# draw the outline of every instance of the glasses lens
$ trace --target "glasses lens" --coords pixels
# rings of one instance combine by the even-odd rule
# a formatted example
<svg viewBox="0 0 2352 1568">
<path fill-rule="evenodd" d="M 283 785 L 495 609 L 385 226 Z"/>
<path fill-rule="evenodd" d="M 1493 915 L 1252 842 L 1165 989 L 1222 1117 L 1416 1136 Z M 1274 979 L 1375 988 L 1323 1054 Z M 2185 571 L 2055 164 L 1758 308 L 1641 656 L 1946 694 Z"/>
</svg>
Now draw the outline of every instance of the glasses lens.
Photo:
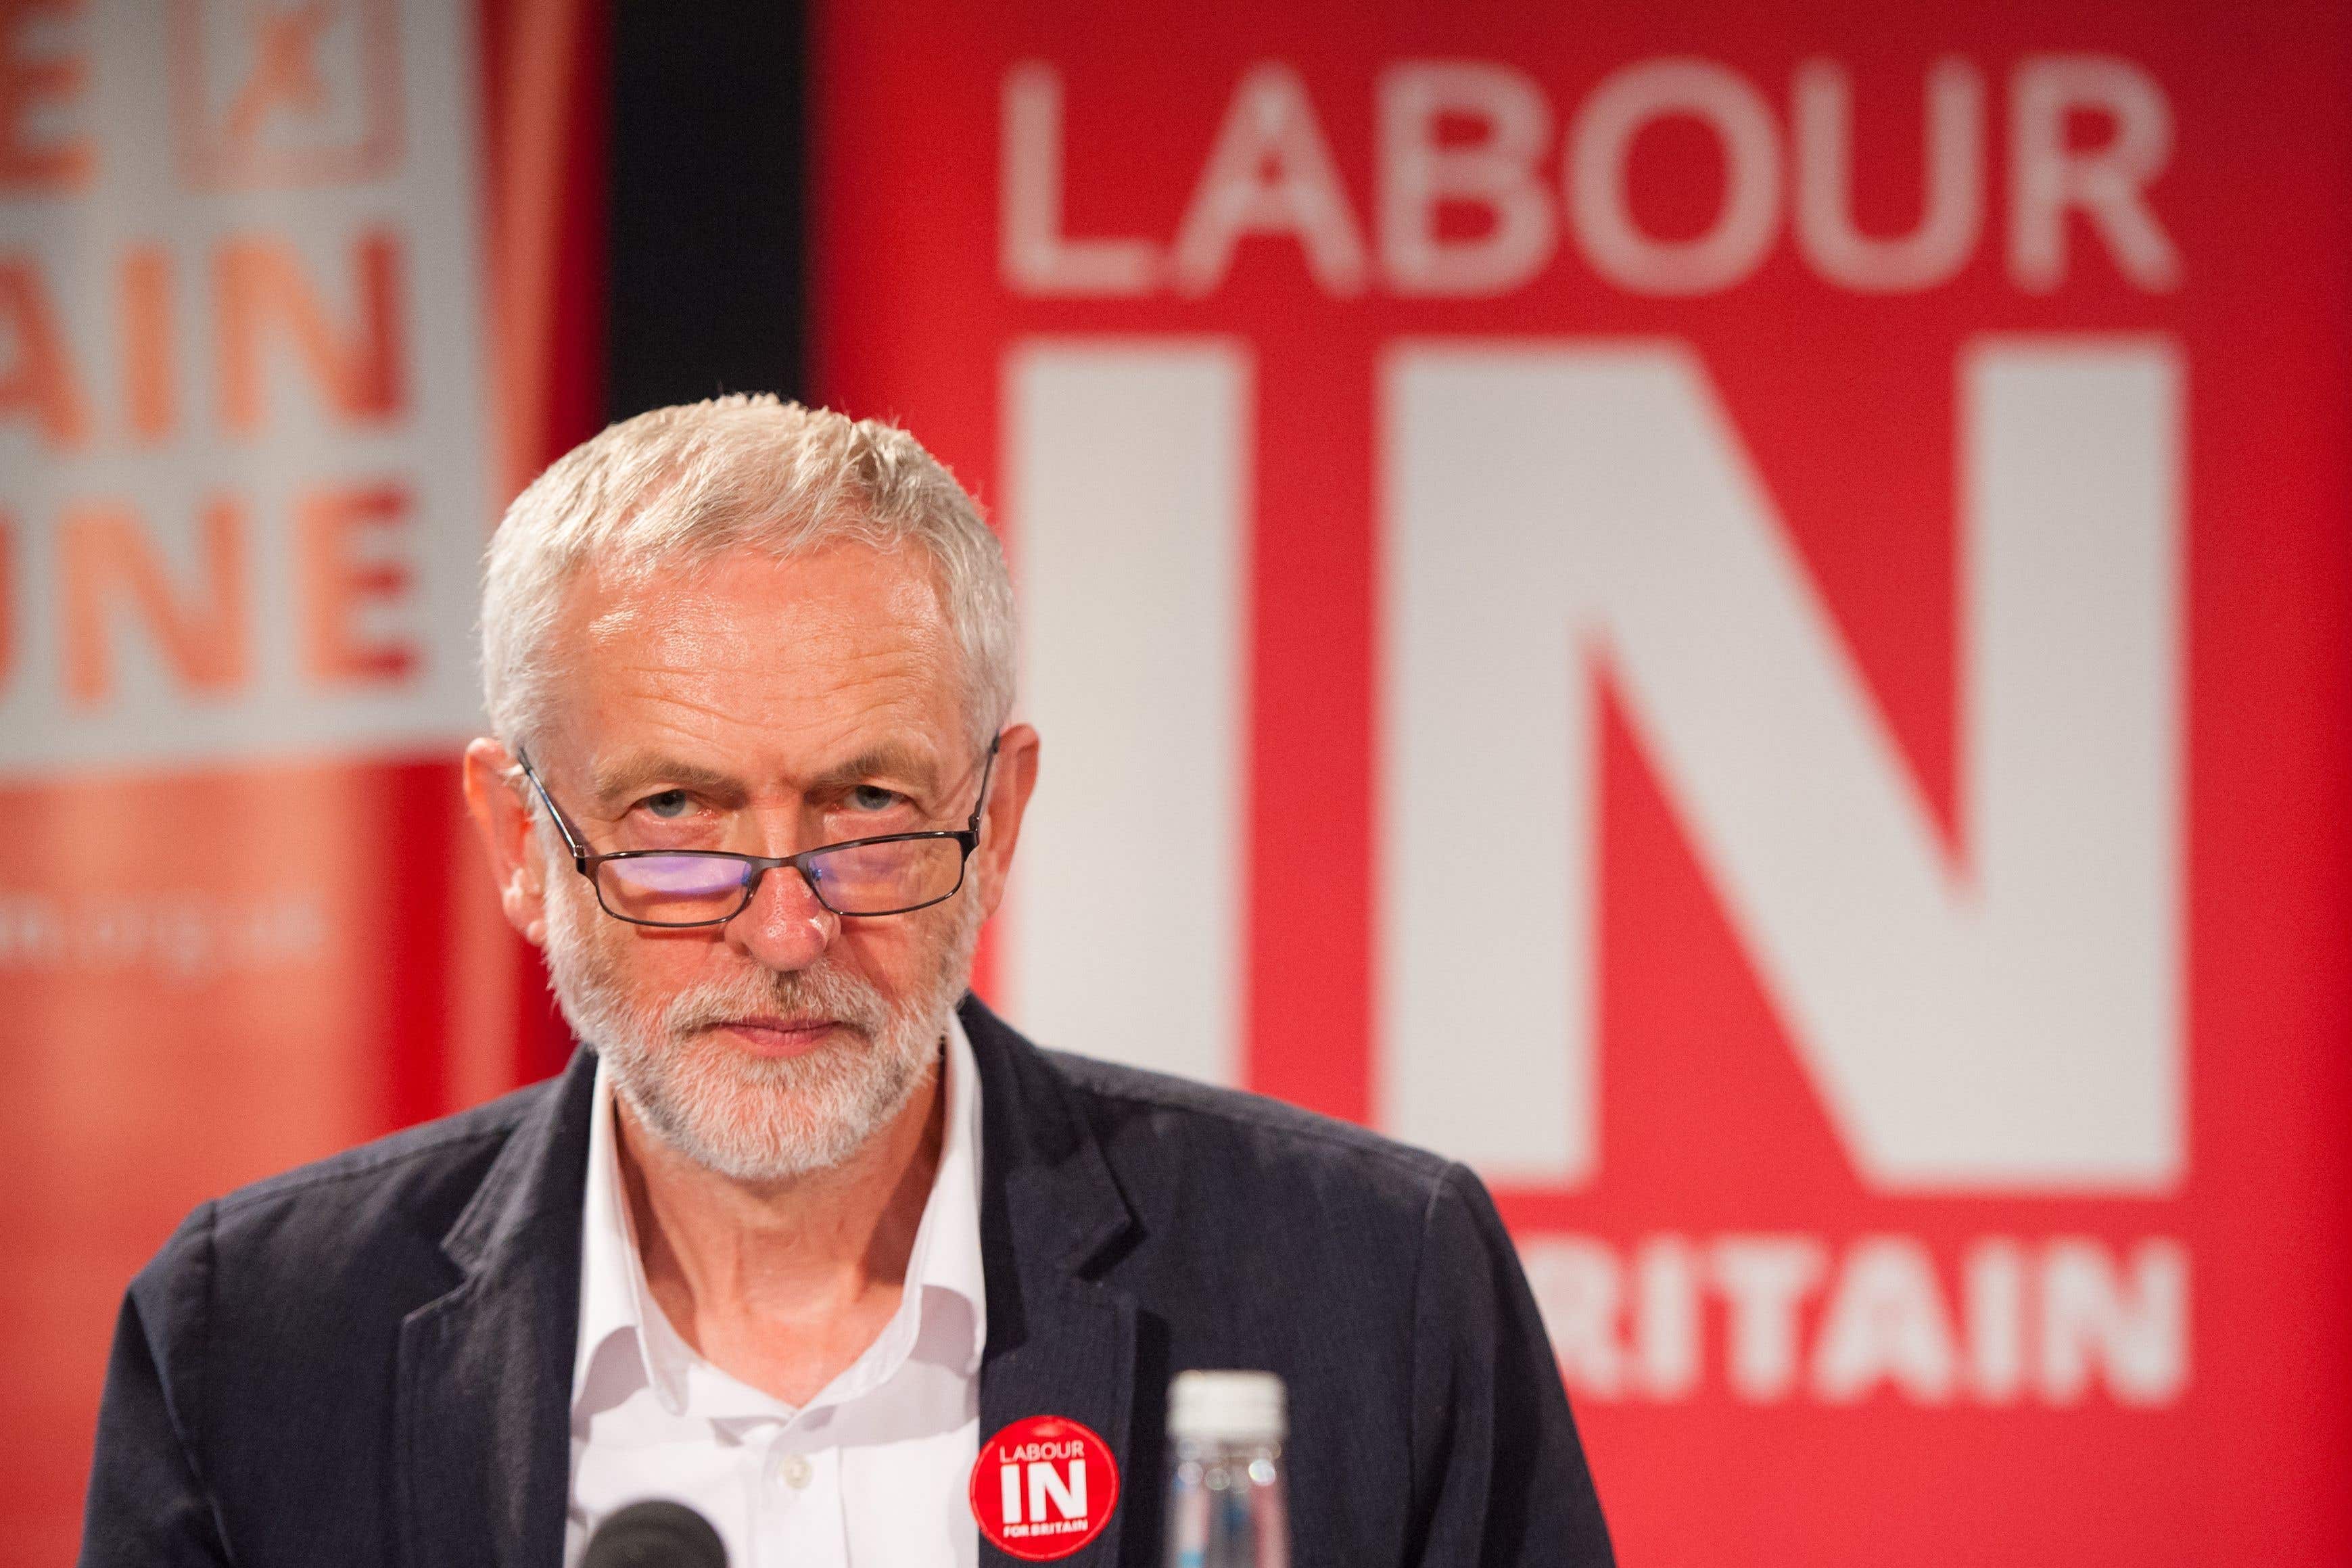
<svg viewBox="0 0 2352 1568">
<path fill-rule="evenodd" d="M 816 854 L 805 862 L 812 883 L 825 904 L 840 914 L 860 915 L 892 913 L 942 900 L 960 887 L 963 861 L 962 843 L 952 838 L 928 838 L 843 847 Z"/>
<path fill-rule="evenodd" d="M 597 868 L 598 890 L 607 910 L 625 919 L 656 925 L 691 925 L 727 917 L 740 902 L 748 868 L 743 861 L 718 854 L 680 853 L 637 856 L 603 862 Z"/>
</svg>

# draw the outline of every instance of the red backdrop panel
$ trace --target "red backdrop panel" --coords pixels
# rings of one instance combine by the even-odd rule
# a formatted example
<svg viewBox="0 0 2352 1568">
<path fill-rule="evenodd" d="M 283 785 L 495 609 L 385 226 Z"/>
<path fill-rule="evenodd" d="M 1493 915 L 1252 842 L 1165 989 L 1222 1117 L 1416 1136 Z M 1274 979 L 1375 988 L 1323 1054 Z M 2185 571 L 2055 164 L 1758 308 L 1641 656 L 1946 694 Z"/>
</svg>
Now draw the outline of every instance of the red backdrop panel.
<svg viewBox="0 0 2352 1568">
<path fill-rule="evenodd" d="M 1570 845 L 1591 876 L 1590 1126 L 1556 1178 L 1487 1162 L 1552 1321 L 1611 1519 L 1629 1561 L 1854 1563 L 2340 1561 L 2352 1545 L 2352 1359 L 2347 1359 L 2347 755 L 2352 667 L 2346 415 L 2347 36 L 2332 7 L 1678 5 L 1535 15 L 1504 7 L 958 6 L 898 2 L 827 7 L 818 25 L 817 318 L 826 402 L 904 421 L 998 508 L 1025 591 L 1043 571 L 1024 503 L 1072 449 L 1024 444 L 1022 356 L 1087 346 L 1140 356 L 1208 340 L 1242 367 L 1240 479 L 1232 747 L 1233 842 L 1181 847 L 1234 862 L 1231 1077 L 1321 1110 L 1414 1132 L 1396 1062 L 1439 1047 L 1393 1038 L 1394 900 L 1413 865 L 1396 739 L 1411 515 L 1416 355 L 1516 347 L 1591 370 L 1596 344 L 1664 346 L 1699 366 L 1723 416 L 1706 450 L 1740 453 L 1757 537 L 1780 540 L 1835 651 L 1966 905 L 1982 825 L 2009 808 L 1977 798 L 1977 714 L 2004 630 L 1970 620 L 1995 571 L 1971 540 L 2004 467 L 1972 468 L 1977 354 L 2116 355 L 2178 398 L 2153 413 L 2166 540 L 2121 535 L 2124 554 L 2153 561 L 2159 658 L 2125 685 L 2162 695 L 2163 755 L 2115 775 L 2156 801 L 2169 877 L 2140 995 L 2175 1025 L 2136 1082 L 2156 1084 L 2147 1149 L 2074 1175 L 1909 1166 L 1825 1045 L 1839 999 L 1875 994 L 1865 972 L 1813 993 L 1769 939 L 1803 864 L 1751 873 L 1674 722 L 1679 653 L 1638 647 L 1643 614 L 1613 601 L 1576 659 L 1595 806 Z M 1533 150 L 1416 209 L 1394 121 L 1398 69 L 1433 60 L 1492 67 L 1535 95 Z M 1797 107 L 1824 61 L 1852 86 L 1852 225 L 1884 240 L 1921 224 L 1930 72 L 1979 117 L 1958 121 L 1976 216 L 1892 273 L 1840 259 L 1818 199 L 1824 142 Z M 1442 295 L 1412 245 L 1476 247 L 1513 220 L 1537 237 Z M 1427 121 L 1425 148 L 1502 147 L 1508 106 L 1494 96 Z M 1660 80 L 1711 83 L 1639 122 L 1612 153 L 1607 119 Z M 2105 656 L 2110 625 L 2089 610 L 2046 685 Z M 1095 712 L 1115 730 L 1184 689 L 1181 671 Z M 2056 398 L 2048 414 L 2095 445 L 2123 426 Z M 2042 951 L 2105 953 L 2113 933 L 2053 925 Z M 1507 845 L 1523 819 L 1491 820 L 1466 800 L 1463 826 Z M 1182 1000 L 1187 976 L 1125 1000 L 1138 1017 Z"/>
</svg>

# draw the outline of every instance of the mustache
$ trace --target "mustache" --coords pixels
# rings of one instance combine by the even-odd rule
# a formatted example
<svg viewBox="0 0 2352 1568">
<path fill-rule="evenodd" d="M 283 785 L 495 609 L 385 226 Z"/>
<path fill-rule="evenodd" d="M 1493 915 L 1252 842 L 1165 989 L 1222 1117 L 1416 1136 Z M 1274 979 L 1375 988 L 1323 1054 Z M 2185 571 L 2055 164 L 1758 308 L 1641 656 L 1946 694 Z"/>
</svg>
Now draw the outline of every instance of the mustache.
<svg viewBox="0 0 2352 1568">
<path fill-rule="evenodd" d="M 676 1038 L 746 1017 L 763 1014 L 824 1017 L 870 1034 L 888 1025 L 891 1010 L 880 993 L 866 983 L 829 966 L 786 972 L 755 970 L 691 987 L 673 997 L 663 1009 L 662 1024 Z"/>
</svg>

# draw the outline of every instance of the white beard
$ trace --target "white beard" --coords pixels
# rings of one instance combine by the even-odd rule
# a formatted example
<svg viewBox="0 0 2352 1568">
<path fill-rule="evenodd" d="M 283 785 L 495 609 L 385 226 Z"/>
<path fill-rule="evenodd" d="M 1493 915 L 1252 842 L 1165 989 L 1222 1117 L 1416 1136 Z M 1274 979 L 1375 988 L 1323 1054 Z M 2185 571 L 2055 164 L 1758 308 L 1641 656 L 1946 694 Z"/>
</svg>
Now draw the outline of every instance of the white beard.
<svg viewBox="0 0 2352 1568">
<path fill-rule="evenodd" d="M 961 898 L 929 982 L 895 1006 L 874 987 L 824 959 L 793 973 L 748 968 L 739 978 L 690 987 L 654 1011 L 635 1007 L 622 995 L 595 924 L 608 921 L 585 886 L 572 887 L 567 857 L 549 868 L 545 951 L 554 996 L 575 1033 L 601 1051 L 620 1094 L 646 1127 L 671 1147 L 708 1169 L 743 1182 L 772 1186 L 839 1166 L 900 1112 L 936 1067 L 952 1010 L 967 986 L 982 914 L 978 898 Z M 710 1037 L 709 1025 L 761 1014 L 831 1017 L 861 1039 L 832 1040 L 802 1056 L 779 1060 L 752 1057 Z"/>
</svg>

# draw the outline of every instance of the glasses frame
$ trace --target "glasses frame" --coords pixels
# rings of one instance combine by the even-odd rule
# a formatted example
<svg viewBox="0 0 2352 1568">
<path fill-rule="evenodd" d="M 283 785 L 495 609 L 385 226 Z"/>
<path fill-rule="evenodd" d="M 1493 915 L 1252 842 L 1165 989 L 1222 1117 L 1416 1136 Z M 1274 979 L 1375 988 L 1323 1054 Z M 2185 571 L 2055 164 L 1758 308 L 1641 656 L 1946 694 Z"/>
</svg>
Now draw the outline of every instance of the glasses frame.
<svg viewBox="0 0 2352 1568">
<path fill-rule="evenodd" d="M 590 882 L 601 910 L 614 919 L 653 929 L 698 929 L 724 925 L 749 907 L 765 873 L 786 866 L 798 873 L 819 905 L 842 919 L 882 918 L 930 907 L 957 895 L 966 877 L 970 857 L 978 846 L 993 763 L 1003 738 L 1001 734 L 992 741 L 985 757 L 978 797 L 964 829 L 923 831 L 871 836 L 825 844 L 782 857 L 768 857 L 733 852 L 701 850 L 647 850 L 593 852 L 552 799 L 521 747 L 516 747 L 515 758 L 557 827 L 573 859 L 575 871 Z M 809 869 L 808 862 L 838 851 L 896 842 L 932 840 L 954 840 L 961 848 L 955 884 L 936 898 L 887 911 L 856 912 L 840 909 L 828 901 Z M 728 860 L 746 865 L 741 899 L 726 915 L 707 920 L 677 923 L 639 919 L 614 912 L 606 902 L 596 870 L 604 862 L 658 856 Z"/>
</svg>

